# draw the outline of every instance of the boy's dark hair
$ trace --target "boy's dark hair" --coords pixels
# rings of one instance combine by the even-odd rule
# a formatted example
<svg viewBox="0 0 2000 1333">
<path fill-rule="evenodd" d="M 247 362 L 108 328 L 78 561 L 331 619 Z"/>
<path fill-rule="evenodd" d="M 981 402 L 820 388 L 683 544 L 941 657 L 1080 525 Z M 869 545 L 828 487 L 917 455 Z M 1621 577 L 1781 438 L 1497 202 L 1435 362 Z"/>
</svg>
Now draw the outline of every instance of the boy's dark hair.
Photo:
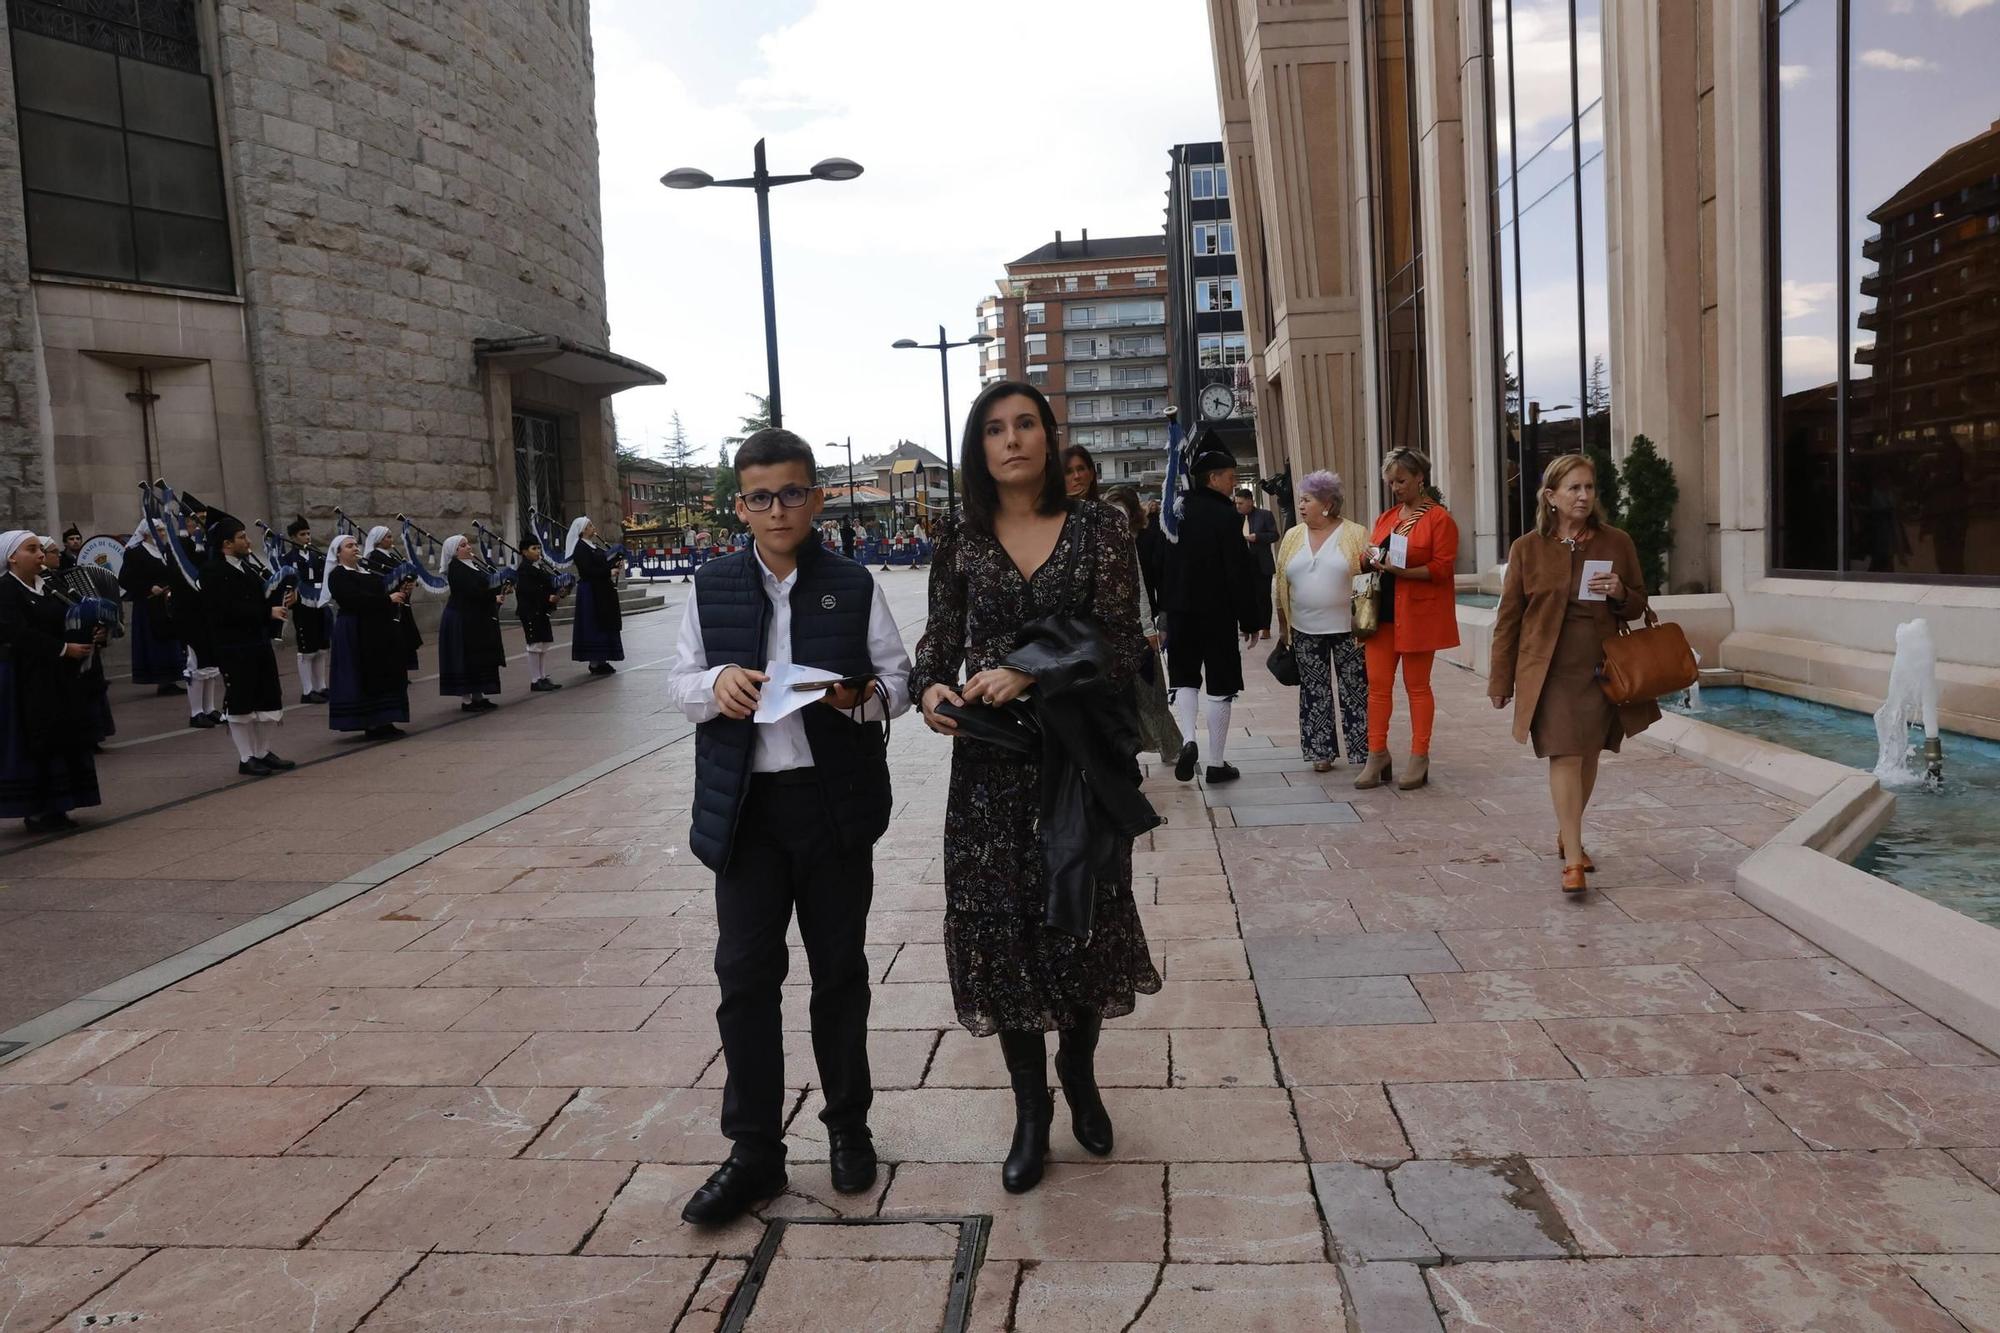
<svg viewBox="0 0 2000 1333">
<path fill-rule="evenodd" d="M 1031 400 L 1041 420 L 1047 441 L 1047 455 L 1042 491 L 1036 506 L 1037 512 L 1046 515 L 1060 513 L 1067 503 L 1059 447 L 1059 429 L 1051 406 L 1041 389 L 1023 382 L 1001 380 L 990 385 L 979 394 L 966 418 L 960 445 L 961 496 L 964 524 L 972 530 L 991 536 L 999 502 L 998 487 L 986 465 L 984 434 L 985 421 L 993 404 L 1008 397 L 1021 396 Z"/>
<path fill-rule="evenodd" d="M 287 526 L 286 536 L 296 538 L 300 532 L 310 530 L 310 521 L 300 514 Z"/>
<path fill-rule="evenodd" d="M 740 481 L 743 470 L 747 467 L 778 465 L 793 462 L 805 463 L 811 484 L 818 485 L 816 458 L 811 447 L 797 434 L 779 427 L 768 427 L 755 432 L 745 439 L 735 454 L 732 465 Z"/>
</svg>

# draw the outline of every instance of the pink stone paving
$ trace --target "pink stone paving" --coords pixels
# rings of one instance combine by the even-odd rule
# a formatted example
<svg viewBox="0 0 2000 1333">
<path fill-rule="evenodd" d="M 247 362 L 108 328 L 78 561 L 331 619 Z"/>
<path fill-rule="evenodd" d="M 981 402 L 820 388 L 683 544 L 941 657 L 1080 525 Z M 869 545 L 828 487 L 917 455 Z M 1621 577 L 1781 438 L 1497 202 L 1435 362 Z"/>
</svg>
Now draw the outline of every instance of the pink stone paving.
<svg viewBox="0 0 2000 1333">
<path fill-rule="evenodd" d="M 1293 696 L 1257 679 L 1236 710 L 1237 790 L 1209 794 L 1153 773 L 1147 787 L 1167 822 L 1135 849 L 1135 890 L 1166 988 L 1106 1029 L 1098 1063 L 1118 1150 L 1098 1160 L 1075 1144 L 1059 1101 L 1047 1178 L 1026 1196 L 999 1186 L 1013 1110 L 996 1046 L 956 1027 L 940 941 L 944 744 L 912 722 L 893 734 L 899 813 L 881 847 L 869 949 L 878 1182 L 857 1196 L 832 1191 L 808 1028 L 809 969 L 797 955 L 783 997 L 792 1151 L 789 1190 L 735 1225 L 707 1232 L 681 1224 L 678 1210 L 724 1151 L 709 878 L 684 847 L 693 754 L 680 742 L 445 852 L 319 917 L 0 1067 L 0 1330 L 140 1325 L 208 1332 L 257 1311 L 257 1327 L 411 1332 L 473 1328 L 718 1328 L 772 1219 L 992 1217 L 969 1308 L 978 1333 L 1344 1328 L 1394 1330 L 1816 1329 L 1878 1333 L 2000 1326 L 2000 1061 L 1736 897 L 1732 867 L 1797 807 L 1636 741 L 1604 764 L 1589 839 L 1602 873 L 1581 902 L 1559 894 L 1544 776 L 1467 674 L 1443 666 L 1431 786 L 1363 793 L 1298 761 Z M 760 1289 L 750 1329 L 937 1329 L 950 1291 L 956 1228 L 914 1221 L 884 1228 L 794 1227 Z M 225 878 L 278 873 L 242 848 L 221 847 Z M 618 677 L 628 703 L 659 688 L 640 672 Z M 920 580 L 895 593 L 914 619 Z"/>
</svg>

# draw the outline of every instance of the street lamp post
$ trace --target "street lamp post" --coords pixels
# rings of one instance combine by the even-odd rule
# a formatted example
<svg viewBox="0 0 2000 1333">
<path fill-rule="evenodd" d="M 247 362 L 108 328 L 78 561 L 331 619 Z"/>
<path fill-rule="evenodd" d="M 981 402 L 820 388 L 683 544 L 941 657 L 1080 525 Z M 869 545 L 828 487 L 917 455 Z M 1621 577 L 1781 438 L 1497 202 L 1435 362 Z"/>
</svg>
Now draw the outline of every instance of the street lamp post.
<svg viewBox="0 0 2000 1333">
<path fill-rule="evenodd" d="M 937 350 L 940 360 L 941 386 L 943 395 L 944 455 L 947 473 L 947 513 L 956 512 L 955 471 L 953 465 L 952 430 L 947 353 L 954 348 L 970 345 L 979 346 L 994 341 L 992 335 L 981 332 L 961 341 L 948 340 L 944 326 L 938 327 L 938 340 L 934 343 L 922 343 L 907 338 L 898 340 L 891 345 L 897 349 L 920 349 Z"/>
<path fill-rule="evenodd" d="M 853 180 L 863 173 L 861 165 L 844 158 L 825 158 L 803 174 L 773 175 L 767 171 L 765 141 L 760 138 L 754 147 L 754 171 L 750 177 L 720 180 L 697 168 L 678 168 L 661 177 L 661 183 L 670 189 L 695 190 L 711 186 L 754 189 L 757 201 L 768 377 L 768 417 L 771 427 L 783 425 L 775 315 L 775 299 L 769 214 L 769 192 L 774 187 L 816 179 L 831 181 Z"/>
</svg>

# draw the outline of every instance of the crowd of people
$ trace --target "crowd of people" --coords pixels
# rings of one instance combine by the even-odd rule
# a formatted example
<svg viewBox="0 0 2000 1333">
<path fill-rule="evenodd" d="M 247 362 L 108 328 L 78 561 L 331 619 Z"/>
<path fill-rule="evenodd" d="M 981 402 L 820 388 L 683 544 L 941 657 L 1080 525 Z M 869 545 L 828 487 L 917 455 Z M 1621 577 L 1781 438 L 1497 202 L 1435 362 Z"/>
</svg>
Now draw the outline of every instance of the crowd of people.
<svg viewBox="0 0 2000 1333">
<path fill-rule="evenodd" d="M 420 584 L 445 597 L 438 630 L 439 692 L 470 714 L 494 710 L 507 657 L 501 626 L 509 604 L 523 631 L 532 693 L 559 690 L 548 671 L 555 609 L 574 592 L 571 656 L 595 675 L 611 674 L 624 655 L 618 581 L 623 576 L 623 551 L 608 547 L 588 517 L 573 521 L 557 563 L 547 559 L 539 534 L 526 533 L 511 562 L 491 561 L 462 533 L 444 539 L 434 568 L 400 545 L 388 525 L 338 534 L 322 551 L 305 516 L 298 517 L 258 555 L 243 521 L 182 496 L 176 514 L 144 517 L 125 546 L 116 573 L 79 563 L 83 536 L 72 526 L 60 542 L 19 529 L 0 538 L 0 817 L 20 818 L 31 833 L 76 828 L 71 812 L 101 803 L 95 758 L 115 730 L 104 658 L 114 634 L 129 643 L 132 682 L 187 699 L 189 728 L 226 730 L 238 756 L 238 775 L 262 779 L 297 767 L 276 750 L 287 707 L 277 660 L 286 627 L 291 628 L 302 705 L 326 705 L 329 729 L 380 741 L 401 737 L 409 716 L 409 686 L 423 641 L 411 599 Z"/>
</svg>

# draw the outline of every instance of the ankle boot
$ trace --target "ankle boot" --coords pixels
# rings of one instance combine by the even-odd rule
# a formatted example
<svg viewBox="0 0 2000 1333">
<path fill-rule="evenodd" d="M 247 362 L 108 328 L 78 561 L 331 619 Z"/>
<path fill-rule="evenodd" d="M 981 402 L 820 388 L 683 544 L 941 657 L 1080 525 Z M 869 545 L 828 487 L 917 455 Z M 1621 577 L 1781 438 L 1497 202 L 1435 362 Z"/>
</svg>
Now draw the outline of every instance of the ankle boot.
<svg viewBox="0 0 2000 1333">
<path fill-rule="evenodd" d="M 999 1038 L 1015 1099 L 1017 1117 L 1012 1142 L 1002 1170 L 1003 1187 L 1010 1193 L 1022 1193 L 1034 1187 L 1042 1177 L 1054 1104 L 1047 1080 L 1046 1042 L 1041 1032 L 1001 1031 Z"/>
<path fill-rule="evenodd" d="M 1406 791 L 1418 789 L 1426 785 L 1428 778 L 1428 754 L 1412 754 L 1410 758 L 1403 778 L 1398 783 L 1398 789 Z"/>
<path fill-rule="evenodd" d="M 1101 1030 L 1101 1015 L 1093 1011 L 1078 1011 L 1072 1027 L 1063 1031 L 1055 1061 L 1056 1072 L 1070 1110 L 1073 1133 L 1079 1144 L 1094 1155 L 1106 1157 L 1113 1149 L 1113 1127 L 1095 1081 L 1094 1056 Z"/>
<path fill-rule="evenodd" d="M 1376 788 L 1393 777 L 1393 773 L 1390 754 L 1386 751 L 1369 751 L 1365 765 L 1353 784 L 1356 789 L 1365 790 Z"/>
</svg>

